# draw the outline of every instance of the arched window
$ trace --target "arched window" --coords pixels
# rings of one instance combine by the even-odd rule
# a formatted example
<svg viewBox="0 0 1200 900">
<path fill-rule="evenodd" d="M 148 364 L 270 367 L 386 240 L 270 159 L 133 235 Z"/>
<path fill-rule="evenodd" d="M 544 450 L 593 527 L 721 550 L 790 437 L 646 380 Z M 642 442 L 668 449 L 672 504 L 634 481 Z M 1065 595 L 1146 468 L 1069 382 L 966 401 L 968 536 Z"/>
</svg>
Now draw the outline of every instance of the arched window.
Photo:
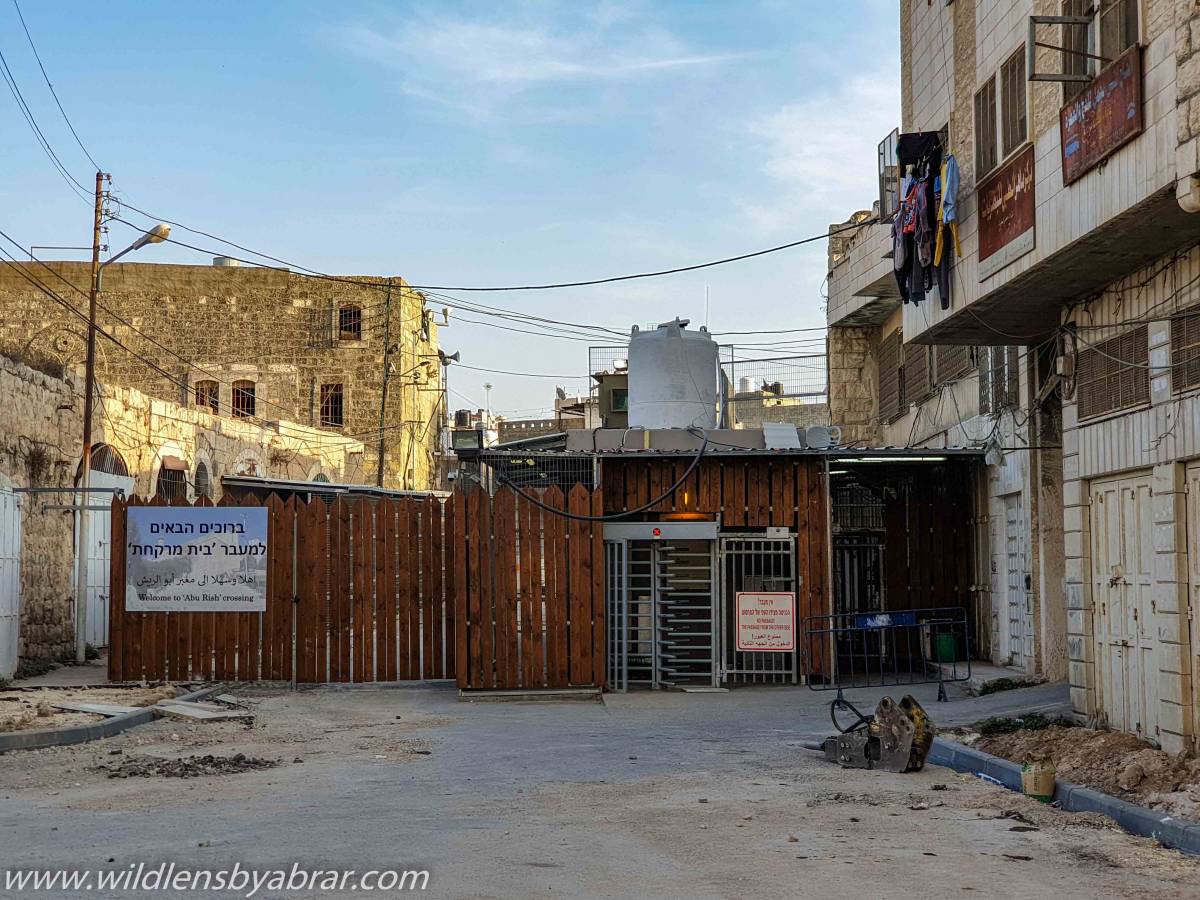
<svg viewBox="0 0 1200 900">
<path fill-rule="evenodd" d="M 195 405 L 214 414 L 219 414 L 219 389 L 218 382 L 211 380 L 200 380 L 195 383 Z"/>
<path fill-rule="evenodd" d="M 246 380 L 241 380 L 233 382 L 232 401 L 232 416 L 240 418 L 251 417 L 255 416 L 256 396 L 256 387 L 254 382 Z"/>
<path fill-rule="evenodd" d="M 319 473 L 314 476 L 313 481 L 319 483 L 329 483 L 330 479 L 323 473 Z"/>
<path fill-rule="evenodd" d="M 360 305 L 355 303 L 341 303 L 338 307 L 338 340 L 362 340 L 362 309 Z"/>
<path fill-rule="evenodd" d="M 212 487 L 210 474 L 207 465 L 202 461 L 197 462 L 194 478 L 194 489 L 196 497 L 204 497 L 212 499 Z"/>
<path fill-rule="evenodd" d="M 163 456 L 157 478 L 155 490 L 156 495 L 168 500 L 186 499 L 187 493 L 187 477 L 186 462 L 174 456 Z"/>
<path fill-rule="evenodd" d="M 109 445 L 101 442 L 93 446 L 90 461 L 90 470 L 121 476 L 128 477 L 129 471 L 121 455 Z"/>
</svg>

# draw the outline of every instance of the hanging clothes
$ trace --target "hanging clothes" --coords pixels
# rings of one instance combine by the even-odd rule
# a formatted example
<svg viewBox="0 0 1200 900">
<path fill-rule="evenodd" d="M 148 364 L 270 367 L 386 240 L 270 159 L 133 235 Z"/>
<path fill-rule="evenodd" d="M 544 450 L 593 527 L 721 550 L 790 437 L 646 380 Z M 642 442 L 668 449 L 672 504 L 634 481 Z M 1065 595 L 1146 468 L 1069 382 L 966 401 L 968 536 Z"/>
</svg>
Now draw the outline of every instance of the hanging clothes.
<svg viewBox="0 0 1200 900">
<path fill-rule="evenodd" d="M 957 196 L 960 180 L 960 174 L 957 161 L 953 154 L 947 154 L 943 161 L 940 177 L 941 196 L 937 216 L 936 238 L 933 265 L 936 270 L 942 309 L 949 309 L 951 305 L 951 270 L 955 256 L 961 256 L 961 246 L 958 233 Z M 950 238 L 945 238 L 948 230 Z"/>
</svg>

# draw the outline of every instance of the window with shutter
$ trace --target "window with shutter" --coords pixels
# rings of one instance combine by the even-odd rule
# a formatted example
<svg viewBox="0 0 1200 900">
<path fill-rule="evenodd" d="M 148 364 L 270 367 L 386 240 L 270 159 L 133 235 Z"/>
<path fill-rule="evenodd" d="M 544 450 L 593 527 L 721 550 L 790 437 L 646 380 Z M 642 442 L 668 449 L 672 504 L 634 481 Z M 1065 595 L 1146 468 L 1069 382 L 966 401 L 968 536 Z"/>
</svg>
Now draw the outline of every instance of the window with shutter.
<svg viewBox="0 0 1200 900">
<path fill-rule="evenodd" d="M 1077 397 L 1079 419 L 1085 419 L 1147 403 L 1149 398 L 1148 345 L 1147 326 L 1142 326 L 1079 351 L 1076 367 Z"/>
<path fill-rule="evenodd" d="M 886 337 L 880 344 L 878 355 L 879 379 L 879 415 L 882 422 L 889 422 L 899 417 L 902 411 L 903 396 L 901 355 L 902 351 L 902 336 L 900 330 L 896 330 Z"/>
<path fill-rule="evenodd" d="M 990 346 L 978 348 L 979 387 L 980 409 L 981 414 L 995 414 L 1008 407 L 1019 406 L 1020 401 L 1019 386 L 1019 367 L 1021 356 L 1020 348 L 1013 346 Z"/>
<path fill-rule="evenodd" d="M 1172 372 L 1173 386 L 1175 390 L 1184 390 L 1200 386 L 1200 305 L 1183 311 L 1172 318 L 1171 326 Z"/>
<path fill-rule="evenodd" d="M 940 345 L 934 348 L 934 376 L 935 384 L 940 386 L 954 381 L 966 375 L 972 369 L 972 358 L 971 347 L 967 345 L 954 346 L 950 345 Z"/>
<path fill-rule="evenodd" d="M 922 345 L 906 344 L 904 348 L 903 371 L 903 395 L 902 408 L 906 409 L 911 404 L 920 402 L 930 396 L 933 389 L 932 385 L 930 361 L 930 347 Z"/>
</svg>

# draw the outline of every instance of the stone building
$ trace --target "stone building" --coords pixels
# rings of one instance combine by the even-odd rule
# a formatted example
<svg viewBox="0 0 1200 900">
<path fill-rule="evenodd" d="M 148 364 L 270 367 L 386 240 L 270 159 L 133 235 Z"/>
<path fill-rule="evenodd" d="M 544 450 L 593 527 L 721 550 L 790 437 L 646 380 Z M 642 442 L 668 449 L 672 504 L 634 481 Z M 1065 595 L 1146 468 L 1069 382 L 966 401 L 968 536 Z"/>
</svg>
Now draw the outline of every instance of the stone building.
<svg viewBox="0 0 1200 900">
<path fill-rule="evenodd" d="M 975 499 L 977 603 L 992 660 L 1052 678 L 1068 676 L 1074 707 L 1174 751 L 1196 746 L 1200 722 L 1200 627 L 1195 611 L 1200 605 L 1200 369 L 1195 362 L 1200 312 L 1200 8 L 1191 0 L 957 0 L 950 4 L 900 0 L 902 132 L 938 135 L 939 152 L 954 154 L 962 176 L 956 198 L 962 251 L 950 268 L 948 298 L 936 287 L 920 303 L 902 303 L 892 250 L 891 219 L 896 211 L 899 175 L 895 135 L 881 138 L 877 219 L 851 218 L 830 254 L 830 392 L 833 420 L 848 425 L 849 437 L 877 444 L 989 447 L 991 464 L 981 468 Z M 1101 56 L 1103 60 L 1039 46 L 1026 72 L 1030 16 L 1083 16 L 1086 23 L 1038 23 L 1038 42 Z M 1073 81 L 1041 81 L 1046 74 L 1075 77 Z"/>
<path fill-rule="evenodd" d="M 385 458 L 385 487 L 422 489 L 434 486 L 443 397 L 436 325 L 423 297 L 395 277 L 389 289 L 387 278 L 348 276 L 345 281 L 308 277 L 270 268 L 119 263 L 105 268 L 99 323 L 129 348 L 169 374 L 169 379 L 142 360 L 101 338 L 97 360 L 98 379 L 219 415 L 267 424 L 281 419 L 363 440 L 365 478 L 374 483 L 381 436 Z M 76 306 L 85 309 L 90 273 L 88 264 L 72 262 L 26 263 L 23 274 L 6 267 L 0 273 L 0 351 L 19 358 L 67 367 L 83 361 L 84 324 L 36 288 L 24 275 L 33 277 Z M 386 370 L 387 400 L 381 431 L 381 404 Z M 272 467 L 260 467 L 256 474 L 277 474 Z"/>
<path fill-rule="evenodd" d="M 82 441 L 81 378 L 77 369 L 64 380 L 0 355 L 0 677 L 10 676 L 16 659 L 53 659 L 74 649 L 75 517 L 69 507 L 80 502 L 72 491 L 78 473 Z M 94 486 L 119 486 L 128 494 L 221 499 L 220 474 L 268 474 L 283 479 L 353 482 L 363 480 L 364 445 L 353 438 L 287 421 L 264 422 L 214 415 L 206 410 L 153 398 L 133 388 L 100 385 L 94 425 Z M 90 643 L 103 645 L 107 588 L 106 511 L 91 514 L 88 630 Z M 85 505 L 104 506 L 110 494 L 94 494 Z"/>
</svg>

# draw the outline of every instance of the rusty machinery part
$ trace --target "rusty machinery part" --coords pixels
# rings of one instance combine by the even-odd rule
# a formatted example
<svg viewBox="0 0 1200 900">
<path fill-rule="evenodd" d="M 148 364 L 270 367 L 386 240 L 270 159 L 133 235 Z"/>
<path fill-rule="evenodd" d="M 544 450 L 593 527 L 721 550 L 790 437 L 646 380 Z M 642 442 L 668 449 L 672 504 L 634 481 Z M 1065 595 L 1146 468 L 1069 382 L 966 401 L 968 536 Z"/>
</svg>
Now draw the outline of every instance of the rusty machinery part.
<svg viewBox="0 0 1200 900">
<path fill-rule="evenodd" d="M 879 769 L 899 773 L 922 770 L 932 744 L 935 729 L 926 712 L 916 699 L 906 695 L 898 704 L 889 697 L 882 698 L 870 720 L 865 717 L 847 701 L 840 699 L 831 704 L 834 723 L 841 733 L 827 738 L 820 744 L 806 744 L 806 748 L 823 752 L 828 760 L 847 768 Z M 858 716 L 858 721 L 849 728 L 843 730 L 836 720 L 836 708 L 848 708 Z"/>
</svg>

